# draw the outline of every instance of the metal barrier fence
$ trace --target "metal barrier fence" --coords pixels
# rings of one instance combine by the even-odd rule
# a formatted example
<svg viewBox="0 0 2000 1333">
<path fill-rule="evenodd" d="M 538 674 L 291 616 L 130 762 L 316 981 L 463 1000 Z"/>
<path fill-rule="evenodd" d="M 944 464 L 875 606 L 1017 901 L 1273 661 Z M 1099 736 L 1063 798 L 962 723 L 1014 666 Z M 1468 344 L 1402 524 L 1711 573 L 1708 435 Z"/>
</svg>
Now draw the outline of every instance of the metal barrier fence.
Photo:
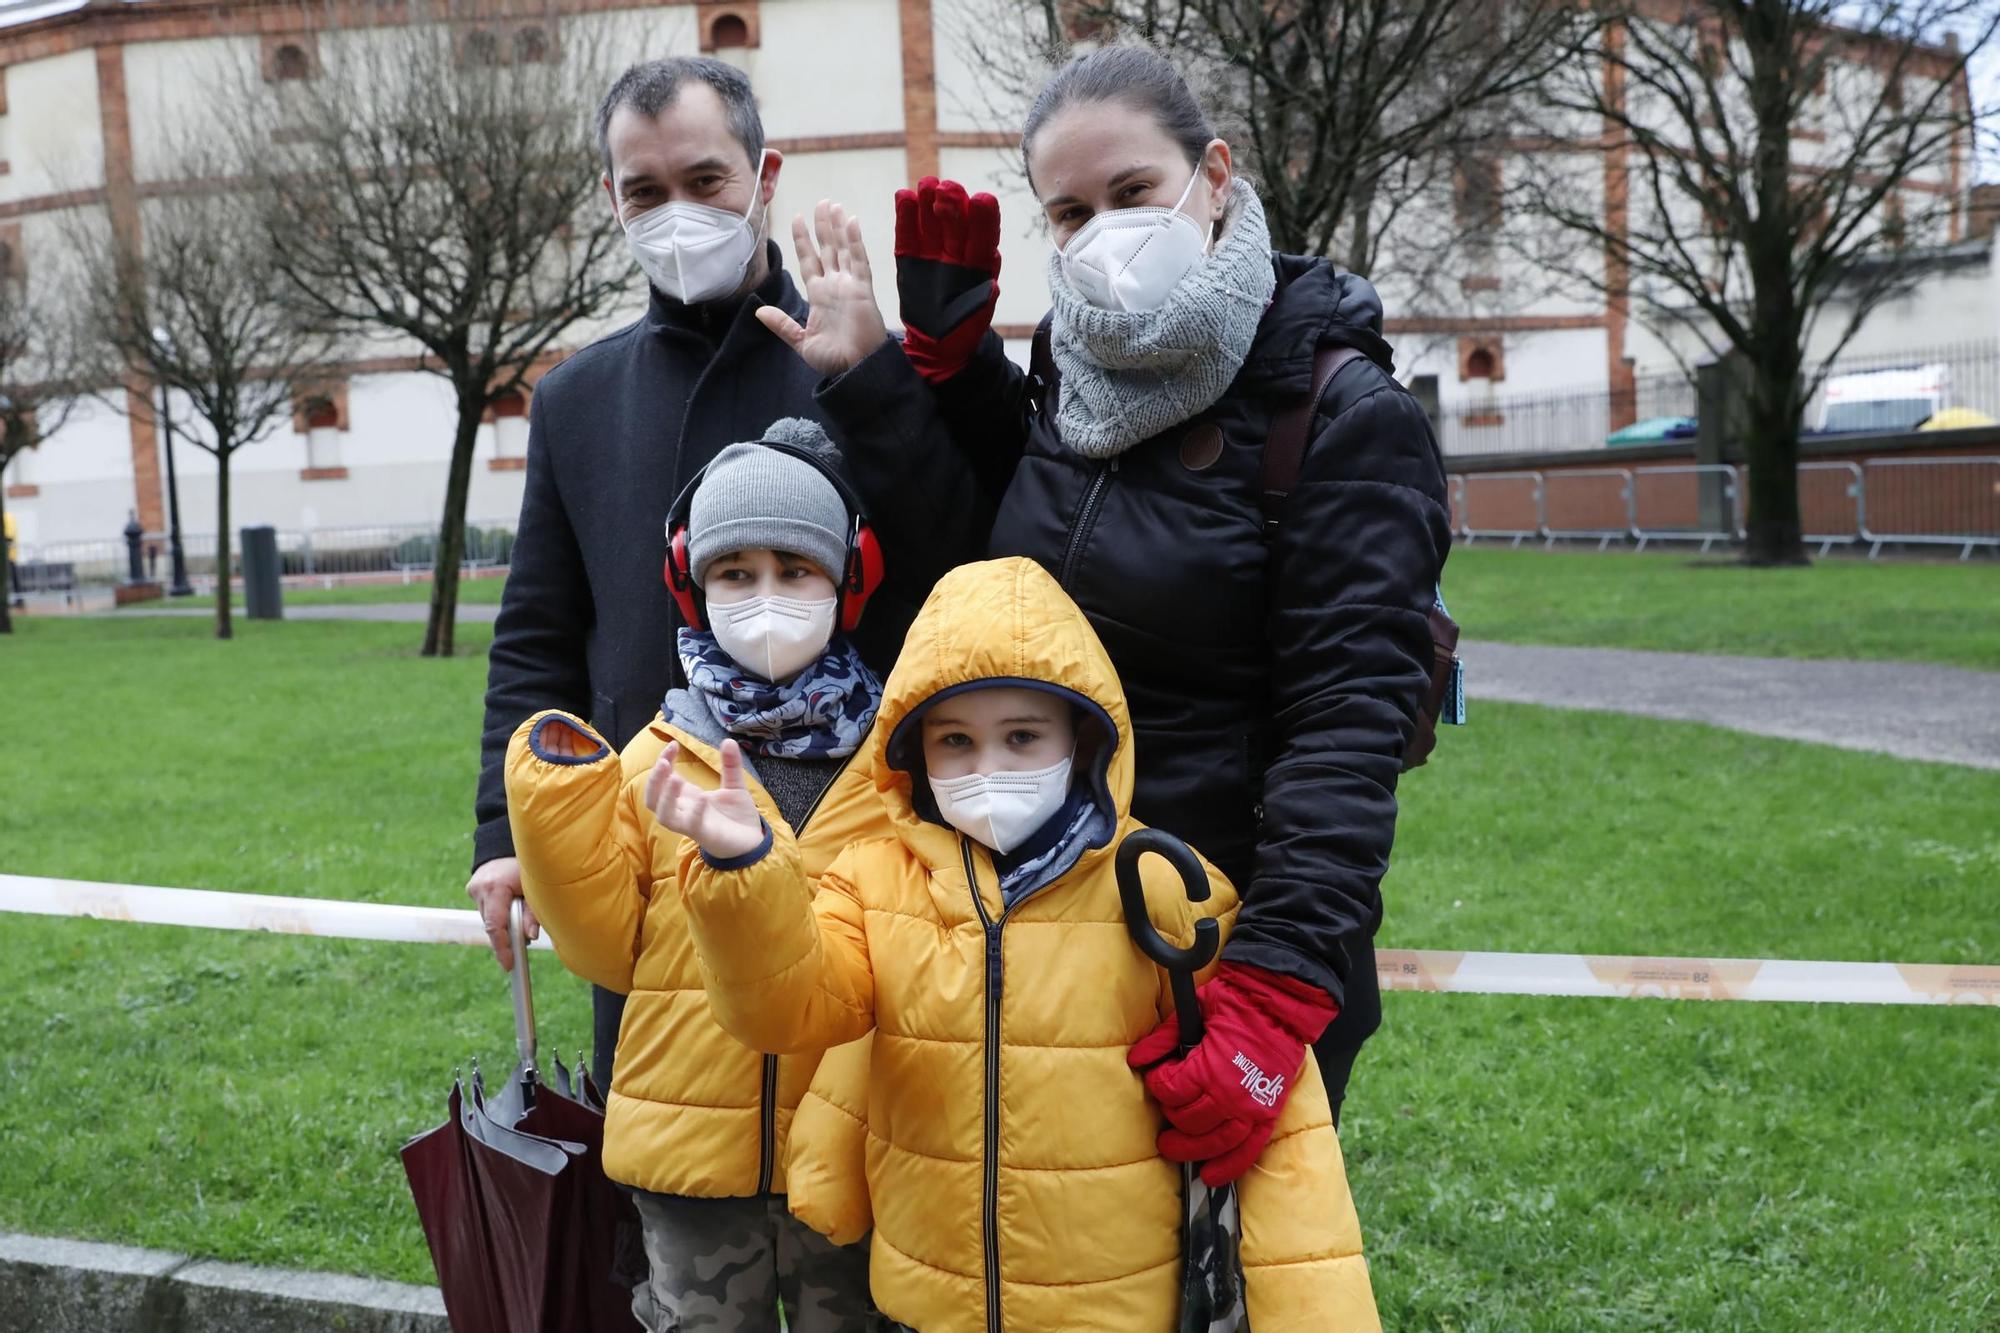
<svg viewBox="0 0 2000 1333">
<path fill-rule="evenodd" d="M 1598 538 L 1601 551 L 1613 540 L 1621 540 L 1634 531 L 1632 470 L 1620 468 L 1565 470 L 1548 474 L 1543 485 L 1543 535 L 1547 546 L 1559 538 Z M 1575 521 L 1558 526 L 1550 518 L 1551 513 L 1573 514 Z"/>
<path fill-rule="evenodd" d="M 1641 551 L 1654 541 L 1698 540 L 1704 552 L 1717 541 L 1743 540 L 1747 535 L 1747 471 L 1738 465 L 1706 464 L 1456 474 L 1450 478 L 1453 528 L 1462 539 L 1507 538 L 1516 548 L 1525 540 L 1597 539 L 1600 550 L 1630 537 Z M 1871 560 L 1892 543 L 1957 546 L 1964 561 L 1979 547 L 2000 549 L 2000 457 L 1923 459 L 1879 458 L 1857 462 L 1808 462 L 1797 465 L 1803 540 L 1827 554 L 1833 546 L 1868 543 Z M 1940 475 L 1956 478 L 1955 484 L 1935 485 Z"/>
<path fill-rule="evenodd" d="M 1630 527 L 1641 551 L 1652 541 L 1699 540 L 1703 554 L 1717 541 L 1738 540 L 1743 520 L 1742 490 L 1735 467 L 1724 463 L 1642 467 L 1634 469 Z"/>
<path fill-rule="evenodd" d="M 289 578 L 400 574 L 406 579 L 435 570 L 439 530 L 433 523 L 280 529 L 277 534 L 282 576 Z M 18 545 L 15 574 L 23 592 L 61 592 L 89 586 L 106 586 L 124 582 L 128 571 L 128 547 L 123 538 Z M 511 559 L 513 519 L 468 522 L 460 565 L 463 570 L 504 567 Z M 217 542 L 215 533 L 184 533 L 182 545 L 191 582 L 206 590 L 216 583 Z M 165 581 L 170 575 L 168 535 L 149 532 L 142 537 L 142 560 L 150 578 Z"/>
<path fill-rule="evenodd" d="M 1460 530 L 1467 540 L 1482 536 L 1512 538 L 1515 547 L 1528 538 L 1545 536 L 1544 477 L 1541 472 L 1496 472 L 1466 475 L 1463 480 L 1464 525 Z M 1485 525 L 1484 515 L 1494 513 L 1496 526 Z M 1475 508 L 1475 496 L 1485 501 L 1486 508 Z"/>
<path fill-rule="evenodd" d="M 1960 560 L 1967 560 L 1976 546 L 2000 547 L 2000 456 L 1942 459 L 1868 459 L 1862 465 L 1862 490 L 1868 497 L 1868 508 L 1858 536 L 1871 543 L 1871 559 L 1887 541 L 1960 546 Z M 1964 478 L 1961 483 L 1940 488 L 1922 485 L 1926 468 L 1934 478 L 1942 468 Z"/>
</svg>

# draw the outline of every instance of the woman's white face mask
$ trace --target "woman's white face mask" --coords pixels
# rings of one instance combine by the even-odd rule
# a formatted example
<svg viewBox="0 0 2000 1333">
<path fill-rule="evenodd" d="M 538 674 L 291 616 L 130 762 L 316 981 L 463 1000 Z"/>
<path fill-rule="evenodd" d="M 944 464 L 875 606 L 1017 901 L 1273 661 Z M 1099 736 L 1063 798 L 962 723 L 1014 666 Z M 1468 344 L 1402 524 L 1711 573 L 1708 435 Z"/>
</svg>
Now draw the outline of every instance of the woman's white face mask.
<svg viewBox="0 0 2000 1333">
<path fill-rule="evenodd" d="M 1165 304 L 1172 291 L 1205 256 L 1208 244 L 1200 225 L 1182 211 L 1203 174 L 1198 166 L 1174 207 L 1143 206 L 1099 213 L 1077 231 L 1060 253 L 1064 279 L 1090 304 L 1110 311 L 1135 312 L 1154 310 Z"/>
<path fill-rule="evenodd" d="M 837 597 L 807 600 L 772 595 L 725 603 L 708 602 L 706 610 L 717 643 L 738 665 L 775 683 L 787 680 L 813 662 L 827 647 L 833 632 L 838 603 Z"/>
<path fill-rule="evenodd" d="M 690 304 L 719 300 L 739 290 L 758 245 L 757 229 L 750 222 L 762 196 L 762 170 L 767 154 L 760 156 L 750 204 L 743 214 L 692 202 L 671 202 L 649 210 L 624 223 L 629 249 L 654 288 L 675 301 Z"/>
<path fill-rule="evenodd" d="M 973 773 L 950 779 L 928 778 L 942 820 L 1002 856 L 1021 845 L 1055 814 L 1068 796 L 1073 758 L 1068 756 L 1052 766 L 1034 771 L 1002 771 L 989 774 Z"/>
</svg>

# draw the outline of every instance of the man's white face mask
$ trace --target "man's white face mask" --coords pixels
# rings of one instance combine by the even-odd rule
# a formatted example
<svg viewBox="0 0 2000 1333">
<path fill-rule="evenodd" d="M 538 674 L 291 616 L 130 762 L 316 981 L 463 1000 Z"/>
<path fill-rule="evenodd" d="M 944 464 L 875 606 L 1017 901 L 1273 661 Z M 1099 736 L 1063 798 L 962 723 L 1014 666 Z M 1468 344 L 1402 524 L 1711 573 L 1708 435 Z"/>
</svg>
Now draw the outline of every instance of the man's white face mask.
<svg viewBox="0 0 2000 1333">
<path fill-rule="evenodd" d="M 649 210 L 623 224 L 629 248 L 653 287 L 675 301 L 690 304 L 719 300 L 739 290 L 758 245 L 757 229 L 750 222 L 762 195 L 762 171 L 768 152 L 760 156 L 750 204 L 743 214 L 692 202 L 671 202 Z"/>
<path fill-rule="evenodd" d="M 717 644 L 740 666 L 773 682 L 784 682 L 815 660 L 826 648 L 833 634 L 838 597 L 810 600 L 763 595 L 729 603 L 708 602 L 706 610 Z"/>
<path fill-rule="evenodd" d="M 1061 269 L 1069 285 L 1090 304 L 1110 311 L 1135 312 L 1154 310 L 1164 305 L 1176 286 L 1205 256 L 1207 245 L 1200 225 L 1181 211 L 1203 174 L 1198 167 L 1173 209 L 1145 206 L 1099 213 L 1078 230 L 1061 252 Z"/>
<path fill-rule="evenodd" d="M 1024 843 L 1060 808 L 1068 795 L 1073 758 L 1067 757 L 1047 768 L 1024 772 L 974 773 L 951 779 L 928 778 L 942 820 L 1002 856 Z"/>
</svg>

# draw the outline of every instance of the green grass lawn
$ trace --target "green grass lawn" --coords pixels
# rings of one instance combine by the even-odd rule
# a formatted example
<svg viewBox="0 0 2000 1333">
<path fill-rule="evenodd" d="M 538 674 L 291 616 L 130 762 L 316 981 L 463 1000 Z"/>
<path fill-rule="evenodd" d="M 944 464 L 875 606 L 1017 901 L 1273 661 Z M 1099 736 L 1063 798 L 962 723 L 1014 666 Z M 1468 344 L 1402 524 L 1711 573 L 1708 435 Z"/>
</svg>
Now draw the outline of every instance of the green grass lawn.
<svg viewBox="0 0 2000 1333">
<path fill-rule="evenodd" d="M 2000 1329 L 2000 1024 L 1981 1010 L 1600 1001 L 1396 994 L 1356 1079 L 1343 1131 L 1386 1326 L 1395 1329 L 1778 1328 Z M 504 978 L 483 952 L 0 916 L 8 961 L 0 985 L 0 1227 L 419 1280 L 429 1267 L 394 1150 L 437 1119 L 451 1067 L 477 1053 L 495 1070 L 512 1058 Z M 2000 774 L 1907 763 L 1663 722 L 1489 704 L 1410 780 L 1383 942 L 1386 946 L 2000 962 Z M 0 690 L 12 706 L 0 761 L 18 780 L 0 809 L 0 869 L 86 878 L 460 906 L 486 628 L 463 630 L 471 657 L 417 660 L 405 625 L 254 624 L 218 645 L 198 620 L 27 621 L 0 649 Z M 537 959 L 544 1038 L 574 1048 L 589 1031 L 584 988 Z"/>
<path fill-rule="evenodd" d="M 1720 555 L 1701 559 L 1687 552 L 1512 551 L 1492 545 L 1459 546 L 1449 556 L 1444 584 L 1447 601 L 1468 637 L 1519 643 L 1615 647 L 1783 657 L 1911 660 L 2000 670 L 2000 560 L 1982 555 L 1969 562 L 1869 562 L 1849 558 L 1827 559 L 1805 568 L 1747 569 Z"/>
<path fill-rule="evenodd" d="M 285 605 L 332 605 L 406 603 L 428 604 L 432 584 L 427 580 L 417 580 L 408 584 L 396 583 L 340 585 L 330 587 L 287 585 L 281 593 Z M 459 599 L 461 604 L 498 604 L 505 580 L 499 576 L 460 580 Z M 190 597 L 132 604 L 128 609 L 157 609 L 163 606 L 214 609 L 213 593 L 201 593 Z M 239 589 L 233 606 L 240 613 L 244 608 Z"/>
</svg>

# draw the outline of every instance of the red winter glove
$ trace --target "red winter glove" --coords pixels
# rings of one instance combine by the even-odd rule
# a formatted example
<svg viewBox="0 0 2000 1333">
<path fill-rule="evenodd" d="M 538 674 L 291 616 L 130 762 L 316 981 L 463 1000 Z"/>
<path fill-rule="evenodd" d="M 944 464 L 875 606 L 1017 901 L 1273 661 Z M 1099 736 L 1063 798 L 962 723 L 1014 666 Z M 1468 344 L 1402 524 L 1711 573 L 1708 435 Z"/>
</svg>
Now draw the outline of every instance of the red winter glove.
<svg viewBox="0 0 2000 1333">
<path fill-rule="evenodd" d="M 1253 1165 L 1269 1138 L 1310 1046 L 1337 1014 L 1337 1007 L 1323 989 L 1249 965 L 1225 963 L 1196 991 L 1206 1028 L 1202 1041 L 1185 1057 L 1173 1058 L 1179 1043 L 1177 1021 L 1171 1016 L 1128 1051 L 1128 1064 L 1144 1072 L 1144 1087 L 1161 1105 L 1171 1126 L 1157 1140 L 1162 1155 L 1171 1160 L 1202 1163 L 1200 1178 L 1213 1189 L 1238 1178 Z"/>
<path fill-rule="evenodd" d="M 941 383 L 964 369 L 991 324 L 998 294 L 997 278 L 1000 268 L 998 200 L 986 192 L 968 197 L 961 184 L 926 176 L 914 190 L 901 189 L 896 192 L 895 254 L 901 317 L 905 328 L 904 352 L 914 368 L 931 383 Z"/>
</svg>

